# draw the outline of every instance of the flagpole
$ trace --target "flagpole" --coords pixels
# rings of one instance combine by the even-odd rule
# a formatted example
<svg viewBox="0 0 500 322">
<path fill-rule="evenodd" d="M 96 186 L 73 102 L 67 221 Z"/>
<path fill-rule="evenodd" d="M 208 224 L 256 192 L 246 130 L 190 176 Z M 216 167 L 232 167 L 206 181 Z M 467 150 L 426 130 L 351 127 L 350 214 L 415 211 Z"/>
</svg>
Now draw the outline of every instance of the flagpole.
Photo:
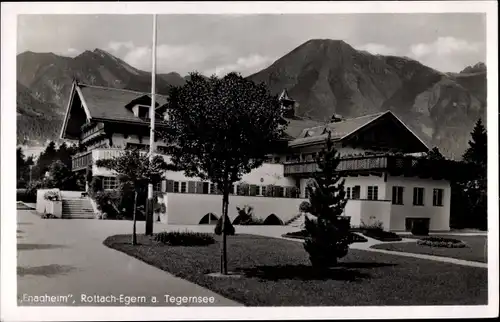
<svg viewBox="0 0 500 322">
<path fill-rule="evenodd" d="M 155 148 L 154 149 L 155 142 L 154 138 L 155 126 L 155 107 L 156 103 L 155 101 L 156 79 L 156 46 L 157 16 L 155 13 L 153 16 L 153 28 L 152 51 L 152 61 L 151 84 L 151 96 L 150 119 L 150 137 L 149 144 L 150 142 L 149 160 L 150 164 L 152 164 Z M 149 181 L 148 188 L 148 197 L 146 211 L 146 235 L 152 235 L 153 233 L 153 183 Z"/>
</svg>

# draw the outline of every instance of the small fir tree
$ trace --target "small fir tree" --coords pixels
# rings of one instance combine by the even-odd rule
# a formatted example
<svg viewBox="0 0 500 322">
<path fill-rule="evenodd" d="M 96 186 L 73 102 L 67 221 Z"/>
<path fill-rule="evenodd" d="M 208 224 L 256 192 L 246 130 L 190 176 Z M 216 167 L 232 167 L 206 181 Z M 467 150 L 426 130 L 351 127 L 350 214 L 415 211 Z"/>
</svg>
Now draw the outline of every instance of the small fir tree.
<svg viewBox="0 0 500 322">
<path fill-rule="evenodd" d="M 487 133 L 481 119 L 478 120 L 471 134 L 471 138 L 468 149 L 464 153 L 463 158 L 464 162 L 469 165 L 472 170 L 470 175 L 470 179 L 463 184 L 463 189 L 466 195 L 466 199 L 469 203 L 468 208 L 471 218 L 471 224 L 476 228 L 487 229 Z"/>
<path fill-rule="evenodd" d="M 309 255 L 312 266 L 319 269 L 325 269 L 336 265 L 338 258 L 344 257 L 348 252 L 350 229 L 349 221 L 345 217 L 341 217 L 347 201 L 345 197 L 344 184 L 344 180 L 336 170 L 340 160 L 340 156 L 334 147 L 331 138 L 331 133 L 329 132 L 324 148 L 317 158 L 317 163 L 320 170 L 313 175 L 314 183 L 305 188 L 308 190 L 310 204 L 309 213 L 316 218 L 313 219 L 305 218 L 305 230 L 309 233 L 303 246 Z"/>
</svg>

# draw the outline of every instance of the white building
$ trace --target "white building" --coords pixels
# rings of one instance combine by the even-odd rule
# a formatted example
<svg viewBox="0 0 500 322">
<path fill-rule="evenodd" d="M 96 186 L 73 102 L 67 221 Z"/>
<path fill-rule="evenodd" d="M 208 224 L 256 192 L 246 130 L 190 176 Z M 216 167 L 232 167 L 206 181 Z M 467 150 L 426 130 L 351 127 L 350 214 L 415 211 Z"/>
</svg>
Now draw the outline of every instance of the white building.
<svg viewBox="0 0 500 322">
<path fill-rule="evenodd" d="M 450 205 L 450 185 L 447 175 L 450 171 L 450 165 L 445 161 L 433 162 L 409 155 L 428 152 L 429 147 L 416 135 L 391 111 L 349 119 L 335 118 L 328 124 L 297 117 L 294 112 L 296 105 L 284 90 L 281 96 L 285 118 L 288 122 L 286 152 L 269 156 L 269 160 L 261 167 L 244 176 L 235 186 L 230 201 L 230 218 L 234 219 L 236 212 L 234 205 L 252 205 L 257 217 L 266 218 L 272 214 L 284 222 L 296 215 L 298 206 L 307 197 L 305 188 L 310 177 L 317 168 L 314 157 L 322 148 L 328 132 L 332 134 L 336 147 L 344 158 L 337 169 L 346 175 L 345 185 L 349 199 L 344 214 L 350 217 L 352 226 L 382 222 L 385 230 L 401 231 L 410 229 L 412 220 L 423 219 L 429 223 L 430 230 L 439 231 L 449 230 Z M 103 176 L 103 189 L 117 188 L 117 181 L 113 173 L 105 169 L 95 167 L 95 161 L 102 158 L 110 158 L 131 147 L 149 149 L 149 110 L 151 99 L 147 93 L 86 85 L 74 83 L 61 133 L 63 139 L 78 140 L 86 150 L 73 157 L 73 171 L 85 171 L 91 165 L 94 176 Z M 183 172 L 166 172 L 166 180 L 154 188 L 165 193 L 169 223 L 182 224 L 198 224 L 210 211 L 217 217 L 220 212 L 221 202 L 216 186 L 212 183 L 184 176 Z M 166 97 L 157 94 L 157 130 L 168 122 L 168 112 L 165 107 Z M 156 140 L 157 152 L 161 154 L 166 143 Z"/>
</svg>

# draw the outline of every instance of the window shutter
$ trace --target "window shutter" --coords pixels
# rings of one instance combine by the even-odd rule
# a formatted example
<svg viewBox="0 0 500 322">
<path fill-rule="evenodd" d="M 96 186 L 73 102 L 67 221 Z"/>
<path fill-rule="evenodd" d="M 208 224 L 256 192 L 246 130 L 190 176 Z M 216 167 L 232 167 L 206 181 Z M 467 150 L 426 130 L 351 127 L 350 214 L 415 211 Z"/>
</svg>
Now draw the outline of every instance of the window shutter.
<svg viewBox="0 0 500 322">
<path fill-rule="evenodd" d="M 167 180 L 166 183 L 166 192 L 173 192 L 174 181 L 172 180 Z"/>
<path fill-rule="evenodd" d="M 197 182 L 196 183 L 196 193 L 200 194 L 203 193 L 203 182 L 201 181 Z"/>
<path fill-rule="evenodd" d="M 257 187 L 258 189 L 257 185 L 250 185 L 250 195 L 252 196 L 256 196 L 257 194 Z"/>
<path fill-rule="evenodd" d="M 195 193 L 196 183 L 197 182 L 192 181 L 188 181 L 188 188 L 187 192 L 190 193 Z"/>
</svg>

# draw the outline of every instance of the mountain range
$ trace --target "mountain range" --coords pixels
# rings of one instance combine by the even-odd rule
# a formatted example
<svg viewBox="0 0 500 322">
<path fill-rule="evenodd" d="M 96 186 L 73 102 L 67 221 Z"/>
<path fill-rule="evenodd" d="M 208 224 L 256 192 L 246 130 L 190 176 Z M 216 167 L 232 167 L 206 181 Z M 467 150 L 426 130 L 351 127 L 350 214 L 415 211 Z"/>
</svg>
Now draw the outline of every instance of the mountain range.
<svg viewBox="0 0 500 322">
<path fill-rule="evenodd" d="M 279 59 L 268 67 L 248 77 L 252 81 L 265 83 L 273 94 L 278 94 L 284 89 L 298 102 L 297 115 L 306 118 L 327 121 L 336 113 L 346 117 L 354 117 L 389 110 L 394 112 L 431 147 L 437 146 L 444 155 L 458 160 L 467 147 L 471 131 L 477 119 L 481 117 L 486 125 L 486 65 L 482 63 L 466 67 L 459 73 L 444 73 L 426 66 L 415 60 L 405 57 L 375 55 L 357 50 L 342 40 L 316 39 L 306 42 Z M 101 49 L 95 49 L 71 58 L 48 53 L 23 52 L 17 56 L 17 80 L 18 144 L 41 145 L 48 139 L 57 139 L 73 79 L 77 79 L 82 83 L 150 92 L 150 73 L 136 69 L 120 59 Z M 168 94 L 170 86 L 178 86 L 185 83 L 186 78 L 177 73 L 157 74 L 157 93 Z"/>
</svg>

